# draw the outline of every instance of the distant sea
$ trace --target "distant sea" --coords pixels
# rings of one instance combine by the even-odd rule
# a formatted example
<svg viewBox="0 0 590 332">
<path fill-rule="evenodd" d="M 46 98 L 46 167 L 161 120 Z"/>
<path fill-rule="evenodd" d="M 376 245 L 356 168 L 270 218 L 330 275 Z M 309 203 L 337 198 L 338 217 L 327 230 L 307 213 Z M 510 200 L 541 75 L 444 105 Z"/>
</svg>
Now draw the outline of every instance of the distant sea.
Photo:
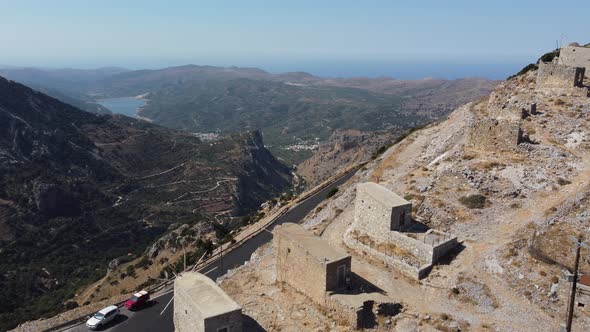
<svg viewBox="0 0 590 332">
<path fill-rule="evenodd" d="M 146 104 L 146 100 L 133 97 L 122 97 L 118 98 L 108 98 L 100 99 L 96 100 L 97 103 L 109 109 L 114 113 L 122 114 L 131 117 L 135 117 L 138 109 Z"/>
</svg>

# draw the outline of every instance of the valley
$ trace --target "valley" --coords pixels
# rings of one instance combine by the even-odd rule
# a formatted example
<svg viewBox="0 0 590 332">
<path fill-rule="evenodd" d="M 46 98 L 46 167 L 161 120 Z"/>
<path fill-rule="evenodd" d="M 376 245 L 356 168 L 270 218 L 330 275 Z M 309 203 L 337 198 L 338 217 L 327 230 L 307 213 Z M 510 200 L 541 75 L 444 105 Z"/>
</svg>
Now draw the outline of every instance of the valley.
<svg viewBox="0 0 590 332">
<path fill-rule="evenodd" d="M 135 97 L 119 97 L 117 98 L 106 98 L 96 99 L 96 103 L 108 109 L 114 113 L 136 118 L 138 115 L 139 110 L 147 104 L 147 101 L 141 98 Z"/>
<path fill-rule="evenodd" d="M 28 0 L 6 2 L 0 13 L 0 171 L 0 332 L 102 331 L 157 332 L 489 332 L 590 331 L 590 48 L 587 25 L 590 1 L 335 1 L 115 1 Z"/>
<path fill-rule="evenodd" d="M 451 80 L 429 79 L 403 81 L 389 78 L 370 79 L 366 78 L 346 79 L 317 77 L 303 72 L 272 74 L 256 68 L 222 67 L 187 65 L 154 70 L 98 70 L 85 72 L 49 71 L 28 69 L 0 70 L 0 74 L 21 82 L 55 89 L 66 95 L 82 97 L 89 102 L 96 103 L 106 98 L 115 102 L 111 107 L 118 109 L 125 97 L 142 95 L 149 100 L 138 115 L 142 118 L 167 127 L 192 133 L 215 133 L 225 135 L 241 131 L 259 129 L 264 134 L 267 147 L 278 157 L 289 165 L 297 165 L 312 156 L 316 143 L 325 143 L 334 129 L 353 129 L 369 132 L 381 130 L 397 133 L 394 138 L 407 130 L 442 118 L 459 105 L 485 95 L 496 85 L 498 81 L 476 78 Z M 129 108 L 126 115 L 134 116 Z"/>
<path fill-rule="evenodd" d="M 227 136 L 212 143 L 204 142 L 195 136 L 119 115 L 97 115 L 82 111 L 17 83 L 0 79 L 0 208 L 0 296 L 4 300 L 0 313 L 0 329 L 14 327 L 18 322 L 60 312 L 79 289 L 103 277 L 113 260 L 132 260 L 143 255 L 145 249 L 160 237 L 184 224 L 194 225 L 196 238 L 217 229 L 224 230 L 220 240 L 246 216 L 256 211 L 262 203 L 291 189 L 292 171 L 277 160 L 265 149 L 260 132 L 252 131 Z"/>
</svg>

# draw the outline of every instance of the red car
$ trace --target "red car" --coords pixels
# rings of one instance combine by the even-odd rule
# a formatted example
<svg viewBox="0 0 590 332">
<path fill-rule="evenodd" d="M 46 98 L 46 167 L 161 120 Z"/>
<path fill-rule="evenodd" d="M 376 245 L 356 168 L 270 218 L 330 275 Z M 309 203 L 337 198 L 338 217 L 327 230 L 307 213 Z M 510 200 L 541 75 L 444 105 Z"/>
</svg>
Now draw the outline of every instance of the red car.
<svg viewBox="0 0 590 332">
<path fill-rule="evenodd" d="M 143 290 L 134 294 L 130 299 L 126 301 L 124 305 L 127 309 L 132 310 L 138 309 L 140 307 L 147 302 L 150 298 L 148 292 L 144 290 Z"/>
</svg>

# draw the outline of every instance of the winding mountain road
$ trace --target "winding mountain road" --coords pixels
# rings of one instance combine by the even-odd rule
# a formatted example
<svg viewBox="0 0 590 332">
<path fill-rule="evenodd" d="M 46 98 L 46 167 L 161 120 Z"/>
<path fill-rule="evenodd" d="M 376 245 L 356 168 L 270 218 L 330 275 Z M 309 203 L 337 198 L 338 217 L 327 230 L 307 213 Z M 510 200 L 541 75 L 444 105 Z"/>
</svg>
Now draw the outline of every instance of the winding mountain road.
<svg viewBox="0 0 590 332">
<path fill-rule="evenodd" d="M 148 306 L 139 311 L 131 312 L 123 307 L 119 316 L 112 322 L 107 325 L 103 331 L 124 332 L 122 331 L 174 332 L 173 315 L 173 305 L 170 301 L 174 295 L 171 288 L 152 300 Z M 200 272 L 206 274 L 214 280 L 223 275 L 230 269 L 241 265 L 248 261 L 255 250 L 272 240 L 272 233 L 263 231 L 254 236 L 238 247 L 228 252 L 222 258 L 203 267 Z M 311 211 L 325 199 L 328 192 L 333 188 L 342 184 L 354 175 L 358 167 L 354 169 L 296 205 L 270 225 L 266 229 L 270 231 L 276 226 L 288 222 L 298 223 Z M 86 325 L 81 324 L 66 331 L 87 331 Z"/>
</svg>

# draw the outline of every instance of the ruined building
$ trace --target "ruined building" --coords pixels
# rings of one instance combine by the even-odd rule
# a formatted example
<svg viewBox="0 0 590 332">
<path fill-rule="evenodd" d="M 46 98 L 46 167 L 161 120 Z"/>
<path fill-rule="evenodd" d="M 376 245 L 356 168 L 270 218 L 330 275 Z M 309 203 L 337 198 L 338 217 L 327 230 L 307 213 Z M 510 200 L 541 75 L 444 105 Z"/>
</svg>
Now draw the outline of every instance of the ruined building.
<svg viewBox="0 0 590 332">
<path fill-rule="evenodd" d="M 586 95 L 588 90 L 583 88 L 583 81 L 585 73 L 585 67 L 576 67 L 554 63 L 550 63 L 540 62 L 537 75 L 536 86 L 537 92 L 546 93 L 554 95 L 564 94 L 579 95 Z"/>
<path fill-rule="evenodd" d="M 569 45 L 561 48 L 560 53 L 558 60 L 558 64 L 567 66 L 584 68 L 588 74 L 590 70 L 590 47 L 580 47 L 578 43 L 573 43 Z"/>
<path fill-rule="evenodd" d="M 440 231 L 432 230 L 422 231 L 411 217 L 411 203 L 400 197 L 386 188 L 377 183 L 358 183 L 355 204 L 354 222 L 346 232 L 344 242 L 351 248 L 369 253 L 410 276 L 419 279 L 425 277 L 434 265 L 453 248 L 459 244 L 457 238 Z"/>
<path fill-rule="evenodd" d="M 485 150 L 490 149 L 510 150 L 516 148 L 518 144 L 523 141 L 523 132 L 521 128 L 520 120 L 515 120 L 501 119 L 489 117 L 485 117 L 479 121 L 469 130 L 467 144 L 469 147 L 481 149 Z"/>
<path fill-rule="evenodd" d="M 277 262 L 277 281 L 284 282 L 306 295 L 318 303 L 324 304 L 328 292 L 334 291 L 345 288 L 350 277 L 351 269 L 351 257 L 344 251 L 331 246 L 325 241 L 306 230 L 301 225 L 290 223 L 286 223 L 274 228 L 273 244 Z"/>
<path fill-rule="evenodd" d="M 545 94 L 551 94 L 556 95 L 560 94 L 580 96 L 588 96 L 588 90 L 584 85 L 584 79 L 587 74 L 586 70 L 590 70 L 590 48 L 586 47 L 580 47 L 577 43 L 573 43 L 565 47 L 561 48 L 557 59 L 550 63 L 540 61 L 537 75 L 536 86 L 536 91 Z"/>
<path fill-rule="evenodd" d="M 174 321 L 175 331 L 180 332 L 242 332 L 242 311 L 241 306 L 228 296 L 213 280 L 202 274 L 195 272 L 185 272 L 178 276 L 174 283 Z"/>
<path fill-rule="evenodd" d="M 371 284 L 358 276 L 351 271 L 351 256 L 344 251 L 332 246 L 326 241 L 316 236 L 299 225 L 291 223 L 286 223 L 274 228 L 273 245 L 276 259 L 277 281 L 283 282 L 304 294 L 318 304 L 331 312 L 332 317 L 346 322 L 350 326 L 358 329 L 375 327 L 378 323 L 380 317 L 387 317 L 397 314 L 401 306 L 386 295 L 374 290 Z M 404 218 L 395 220 L 399 223 L 406 222 Z"/>
</svg>

